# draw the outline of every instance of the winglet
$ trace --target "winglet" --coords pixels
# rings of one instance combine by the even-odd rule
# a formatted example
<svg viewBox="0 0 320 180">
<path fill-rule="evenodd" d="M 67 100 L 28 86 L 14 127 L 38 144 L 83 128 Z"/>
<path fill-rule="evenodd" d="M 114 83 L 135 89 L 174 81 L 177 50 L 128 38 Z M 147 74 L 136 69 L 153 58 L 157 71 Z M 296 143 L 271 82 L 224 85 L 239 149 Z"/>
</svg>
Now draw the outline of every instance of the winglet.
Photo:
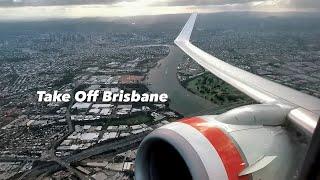
<svg viewBox="0 0 320 180">
<path fill-rule="evenodd" d="M 192 14 L 182 30 L 179 35 L 175 40 L 174 42 L 178 45 L 179 42 L 188 42 L 190 38 L 196 19 L 197 15 L 195 12 L 194 14 Z"/>
</svg>

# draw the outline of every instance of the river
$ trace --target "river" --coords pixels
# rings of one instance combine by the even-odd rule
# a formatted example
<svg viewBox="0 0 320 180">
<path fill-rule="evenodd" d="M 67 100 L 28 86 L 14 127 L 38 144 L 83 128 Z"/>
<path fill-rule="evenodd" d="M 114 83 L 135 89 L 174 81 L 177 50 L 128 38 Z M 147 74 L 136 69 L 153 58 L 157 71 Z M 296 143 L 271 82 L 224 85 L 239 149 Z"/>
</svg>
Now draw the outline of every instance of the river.
<svg viewBox="0 0 320 180">
<path fill-rule="evenodd" d="M 214 114 L 214 111 L 218 106 L 205 99 L 190 92 L 183 87 L 179 82 L 176 75 L 177 71 L 177 67 L 183 59 L 183 52 L 175 46 L 169 46 L 170 52 L 168 56 L 162 59 L 158 63 L 158 65 L 150 70 L 147 76 L 146 81 L 150 90 L 155 93 L 167 93 L 169 97 L 170 101 L 170 108 L 180 113 L 185 116 L 192 116 L 206 114 Z"/>
</svg>

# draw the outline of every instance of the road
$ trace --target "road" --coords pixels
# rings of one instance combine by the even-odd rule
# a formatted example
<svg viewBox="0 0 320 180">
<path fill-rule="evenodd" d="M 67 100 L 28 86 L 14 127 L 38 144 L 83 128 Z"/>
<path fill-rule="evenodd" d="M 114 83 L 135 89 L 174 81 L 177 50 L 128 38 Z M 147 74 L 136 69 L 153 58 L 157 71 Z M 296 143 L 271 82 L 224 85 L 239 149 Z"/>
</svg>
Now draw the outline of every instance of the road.
<svg viewBox="0 0 320 180">
<path fill-rule="evenodd" d="M 34 168 L 27 173 L 24 174 L 23 177 L 24 178 L 34 179 L 44 173 L 49 174 L 59 170 L 63 167 L 67 168 L 70 172 L 72 172 L 79 177 L 86 179 L 90 179 L 87 177 L 82 173 L 70 165 L 71 164 L 96 155 L 103 153 L 107 153 L 106 155 L 110 154 L 111 155 L 121 153 L 134 148 L 137 148 L 140 143 L 143 139 L 148 133 L 142 133 L 140 134 L 135 135 L 125 138 L 112 142 L 108 142 L 108 143 L 95 146 L 86 150 L 81 151 L 81 152 L 61 159 L 56 157 L 51 159 L 53 164 L 50 165 L 46 164 L 40 165 Z"/>
<path fill-rule="evenodd" d="M 137 147 L 146 135 L 146 133 L 140 133 L 142 134 L 134 135 L 133 135 L 129 137 L 104 144 L 93 147 L 86 150 L 81 151 L 81 152 L 63 159 L 66 162 L 71 163 L 85 159 L 90 157 L 96 155 L 106 152 L 111 152 L 111 153 L 123 150 L 123 152 L 128 150 L 133 148 L 129 148 L 131 147 Z"/>
<path fill-rule="evenodd" d="M 83 173 L 73 167 L 68 163 L 58 158 L 56 158 L 55 161 L 56 162 L 60 165 L 64 167 L 70 172 L 74 174 L 82 180 L 90 179 L 90 177 Z"/>
</svg>

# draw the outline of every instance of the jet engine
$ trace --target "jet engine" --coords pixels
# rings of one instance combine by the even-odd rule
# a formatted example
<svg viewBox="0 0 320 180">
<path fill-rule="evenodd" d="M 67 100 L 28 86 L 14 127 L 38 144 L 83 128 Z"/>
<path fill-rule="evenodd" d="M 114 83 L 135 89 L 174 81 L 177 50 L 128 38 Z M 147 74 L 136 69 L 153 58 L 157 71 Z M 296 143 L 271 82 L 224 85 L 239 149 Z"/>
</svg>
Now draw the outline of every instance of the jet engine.
<svg viewBox="0 0 320 180">
<path fill-rule="evenodd" d="M 297 178 L 298 166 L 303 159 L 303 145 L 292 138 L 291 132 L 281 125 L 284 121 L 286 114 L 280 107 L 273 105 L 264 105 L 252 105 L 240 107 L 220 115 L 213 115 L 185 118 L 180 121 L 171 123 L 153 131 L 144 139 L 139 148 L 136 159 L 135 175 L 137 180 L 168 180 L 172 179 L 179 180 L 228 180 L 265 179 L 269 180 L 284 179 L 293 179 Z M 275 112 L 284 112 L 282 113 L 273 113 Z"/>
</svg>

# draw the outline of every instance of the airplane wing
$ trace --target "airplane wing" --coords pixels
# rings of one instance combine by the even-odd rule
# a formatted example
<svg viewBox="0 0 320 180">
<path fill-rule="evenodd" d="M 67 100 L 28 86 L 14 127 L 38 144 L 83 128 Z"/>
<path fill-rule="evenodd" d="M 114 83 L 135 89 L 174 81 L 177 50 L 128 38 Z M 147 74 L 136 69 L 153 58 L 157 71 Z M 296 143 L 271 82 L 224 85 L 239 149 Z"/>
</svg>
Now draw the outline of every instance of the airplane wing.
<svg viewBox="0 0 320 180">
<path fill-rule="evenodd" d="M 288 111 L 288 118 L 297 125 L 310 134 L 312 134 L 320 115 L 320 99 L 306 94 L 271 81 L 231 65 L 205 52 L 192 44 L 189 40 L 196 20 L 197 14 L 192 14 L 179 35 L 174 41 L 176 45 L 199 64 L 206 69 L 229 84 L 241 91 L 260 103 L 267 104 L 274 104 L 280 106 Z"/>
</svg>

